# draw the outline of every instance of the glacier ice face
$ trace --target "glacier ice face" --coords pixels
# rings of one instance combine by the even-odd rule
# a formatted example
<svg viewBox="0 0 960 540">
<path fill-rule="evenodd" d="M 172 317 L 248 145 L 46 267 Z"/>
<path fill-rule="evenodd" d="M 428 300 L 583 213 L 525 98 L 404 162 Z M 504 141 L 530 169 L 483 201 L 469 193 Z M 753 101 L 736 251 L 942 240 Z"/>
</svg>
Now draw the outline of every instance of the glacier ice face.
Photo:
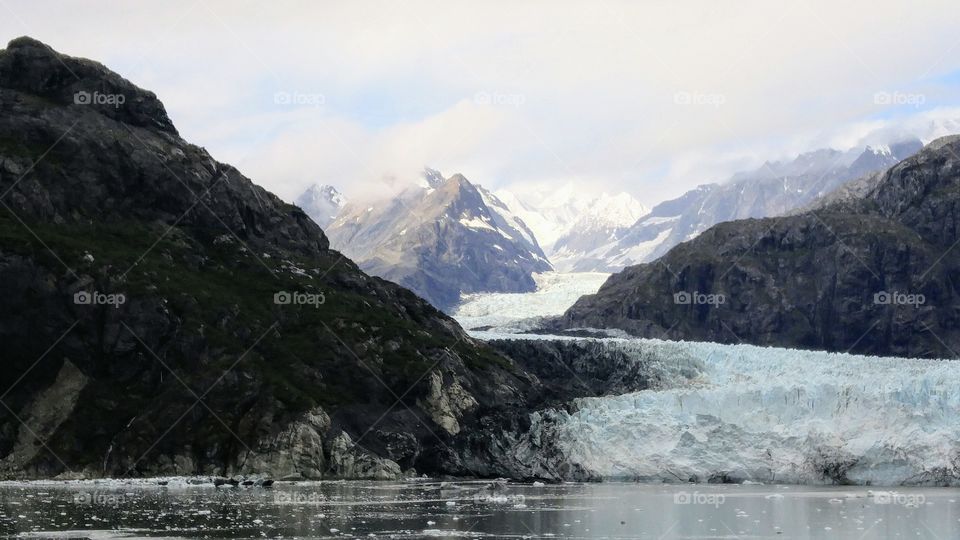
<svg viewBox="0 0 960 540">
<path fill-rule="evenodd" d="M 658 388 L 618 396 L 577 399 L 569 410 L 547 410 L 533 414 L 529 441 L 551 441 L 553 454 L 561 455 L 562 462 L 540 467 L 558 471 L 586 471 L 593 477 L 655 481 L 752 481 L 770 483 L 847 483 L 881 485 L 960 485 L 960 363 L 954 361 L 883 358 L 748 346 L 632 339 L 602 339 L 606 346 L 625 348 L 655 371 L 662 371 Z"/>
<path fill-rule="evenodd" d="M 532 275 L 537 284 L 537 290 L 532 293 L 481 293 L 464 295 L 452 315 L 464 328 L 490 327 L 502 331 L 522 331 L 534 328 L 544 317 L 560 315 L 575 303 L 582 295 L 595 293 L 610 275 L 605 273 L 593 272 L 571 273 L 545 272 Z"/>
</svg>

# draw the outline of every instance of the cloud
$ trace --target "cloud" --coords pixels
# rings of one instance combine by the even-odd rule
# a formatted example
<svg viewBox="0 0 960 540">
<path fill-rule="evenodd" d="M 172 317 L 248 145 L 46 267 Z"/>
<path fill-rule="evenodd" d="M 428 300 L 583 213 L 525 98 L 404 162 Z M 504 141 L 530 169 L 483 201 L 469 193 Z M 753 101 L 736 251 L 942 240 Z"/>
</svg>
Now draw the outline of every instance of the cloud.
<svg viewBox="0 0 960 540">
<path fill-rule="evenodd" d="M 186 139 L 209 148 L 220 160 L 233 161 L 253 179 L 290 200 L 310 182 L 328 182 L 355 194 L 385 190 L 386 178 L 406 178 L 425 165 L 460 173 L 494 188 L 574 183 L 584 190 L 628 191 L 650 205 L 704 182 L 720 180 L 739 169 L 825 145 L 847 145 L 909 129 L 931 130 L 932 118 L 956 118 L 960 66 L 955 29 L 960 15 L 952 2 L 933 0 L 918 3 L 801 1 L 720 3 L 703 1 L 666 3 L 604 2 L 283 2 L 171 1 L 153 5 L 92 1 L 2 0 L 11 15 L 0 20 L 0 38 L 30 34 L 66 53 L 98 59 L 138 84 L 158 92 Z M 289 94 L 291 103 L 278 103 L 277 92 Z"/>
</svg>

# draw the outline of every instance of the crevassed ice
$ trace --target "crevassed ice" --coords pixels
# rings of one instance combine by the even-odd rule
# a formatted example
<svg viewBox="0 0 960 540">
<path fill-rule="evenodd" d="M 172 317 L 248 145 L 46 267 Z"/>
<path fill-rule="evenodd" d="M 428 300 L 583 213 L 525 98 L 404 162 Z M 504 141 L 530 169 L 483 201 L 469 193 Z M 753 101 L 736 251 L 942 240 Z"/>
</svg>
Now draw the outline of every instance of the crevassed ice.
<svg viewBox="0 0 960 540">
<path fill-rule="evenodd" d="M 535 414 L 533 432 L 549 433 L 567 461 L 603 477 L 669 481 L 708 480 L 802 483 L 851 483 L 881 485 L 960 485 L 960 363 L 955 361 L 884 358 L 737 345 L 630 339 L 602 339 L 606 346 L 626 349 L 642 361 L 660 365 L 664 373 L 659 388 L 619 396 L 578 399 L 573 413 L 553 410 Z"/>
</svg>

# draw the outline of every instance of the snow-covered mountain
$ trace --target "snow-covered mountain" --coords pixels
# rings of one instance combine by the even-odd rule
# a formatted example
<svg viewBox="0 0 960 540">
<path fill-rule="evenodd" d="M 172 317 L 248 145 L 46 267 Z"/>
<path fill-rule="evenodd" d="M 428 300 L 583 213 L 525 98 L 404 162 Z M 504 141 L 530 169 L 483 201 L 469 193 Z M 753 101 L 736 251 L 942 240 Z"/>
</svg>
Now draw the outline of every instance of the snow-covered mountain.
<svg viewBox="0 0 960 540">
<path fill-rule="evenodd" d="M 739 219 L 758 218 L 781 215 L 811 204 L 852 180 L 890 167 L 921 149 L 922 142 L 912 139 L 891 145 L 857 148 L 847 151 L 824 149 L 802 154 L 793 160 L 785 162 L 769 162 L 754 171 L 736 174 L 726 183 L 701 185 L 679 197 L 659 204 L 615 240 L 599 246 L 586 257 L 598 262 L 590 269 L 616 271 L 630 265 L 655 260 L 679 243 L 692 239 L 717 223 Z"/>
<path fill-rule="evenodd" d="M 613 196 L 603 194 L 592 201 L 565 233 L 550 246 L 548 256 L 558 271 L 588 272 L 602 270 L 608 266 L 596 252 L 596 246 L 619 241 L 629 228 L 648 212 L 648 209 L 628 194 L 621 193 Z"/>
<path fill-rule="evenodd" d="M 570 182 L 543 196 L 523 199 L 507 191 L 497 191 L 498 195 L 514 213 L 524 220 L 533 231 L 554 267 L 560 271 L 580 271 L 587 272 L 604 269 L 605 265 L 594 260 L 593 253 L 597 245 L 605 245 L 618 240 L 624 232 L 649 210 L 644 205 L 627 193 L 612 195 L 605 193 L 595 196 L 585 196 Z"/>
<path fill-rule="evenodd" d="M 577 194 L 576 187 L 572 183 L 568 183 L 546 194 L 535 194 L 519 197 L 512 192 L 505 190 L 500 190 L 496 192 L 497 197 L 504 202 L 513 213 L 521 218 L 533 232 L 544 250 L 548 252 L 553 243 L 567 232 L 573 223 L 581 214 L 587 206 L 589 200 Z"/>
<path fill-rule="evenodd" d="M 321 227 L 326 228 L 336 217 L 348 201 L 338 190 L 331 186 L 317 183 L 313 185 L 303 192 L 294 202 L 310 216 Z"/>
<path fill-rule="evenodd" d="M 464 293 L 493 292 L 531 292 L 537 287 L 531 274 L 553 270 L 532 231 L 495 195 L 459 174 L 446 178 L 435 170 L 426 169 L 420 177 L 397 196 L 366 203 L 348 203 L 327 230 L 332 246 L 354 260 L 366 271 L 406 286 L 441 309 L 451 309 Z"/>
</svg>

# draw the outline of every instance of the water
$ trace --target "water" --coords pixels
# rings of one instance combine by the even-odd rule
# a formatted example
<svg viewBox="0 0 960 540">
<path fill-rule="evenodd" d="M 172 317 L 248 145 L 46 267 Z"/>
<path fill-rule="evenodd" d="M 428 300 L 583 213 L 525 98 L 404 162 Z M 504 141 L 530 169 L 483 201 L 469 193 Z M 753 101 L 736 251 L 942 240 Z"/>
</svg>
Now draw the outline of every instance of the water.
<svg viewBox="0 0 960 540">
<path fill-rule="evenodd" d="M 697 538 L 869 539 L 874 538 L 949 539 L 960 538 L 960 490 L 927 488 L 869 492 L 866 488 L 835 487 L 730 485 L 649 485 L 626 483 L 531 485 L 425 481 L 400 483 L 330 482 L 277 485 L 272 488 L 216 488 L 205 486 L 105 483 L 0 484 L 0 534 L 24 537 L 89 538 L 294 538 L 635 538 L 646 539 Z"/>
</svg>

